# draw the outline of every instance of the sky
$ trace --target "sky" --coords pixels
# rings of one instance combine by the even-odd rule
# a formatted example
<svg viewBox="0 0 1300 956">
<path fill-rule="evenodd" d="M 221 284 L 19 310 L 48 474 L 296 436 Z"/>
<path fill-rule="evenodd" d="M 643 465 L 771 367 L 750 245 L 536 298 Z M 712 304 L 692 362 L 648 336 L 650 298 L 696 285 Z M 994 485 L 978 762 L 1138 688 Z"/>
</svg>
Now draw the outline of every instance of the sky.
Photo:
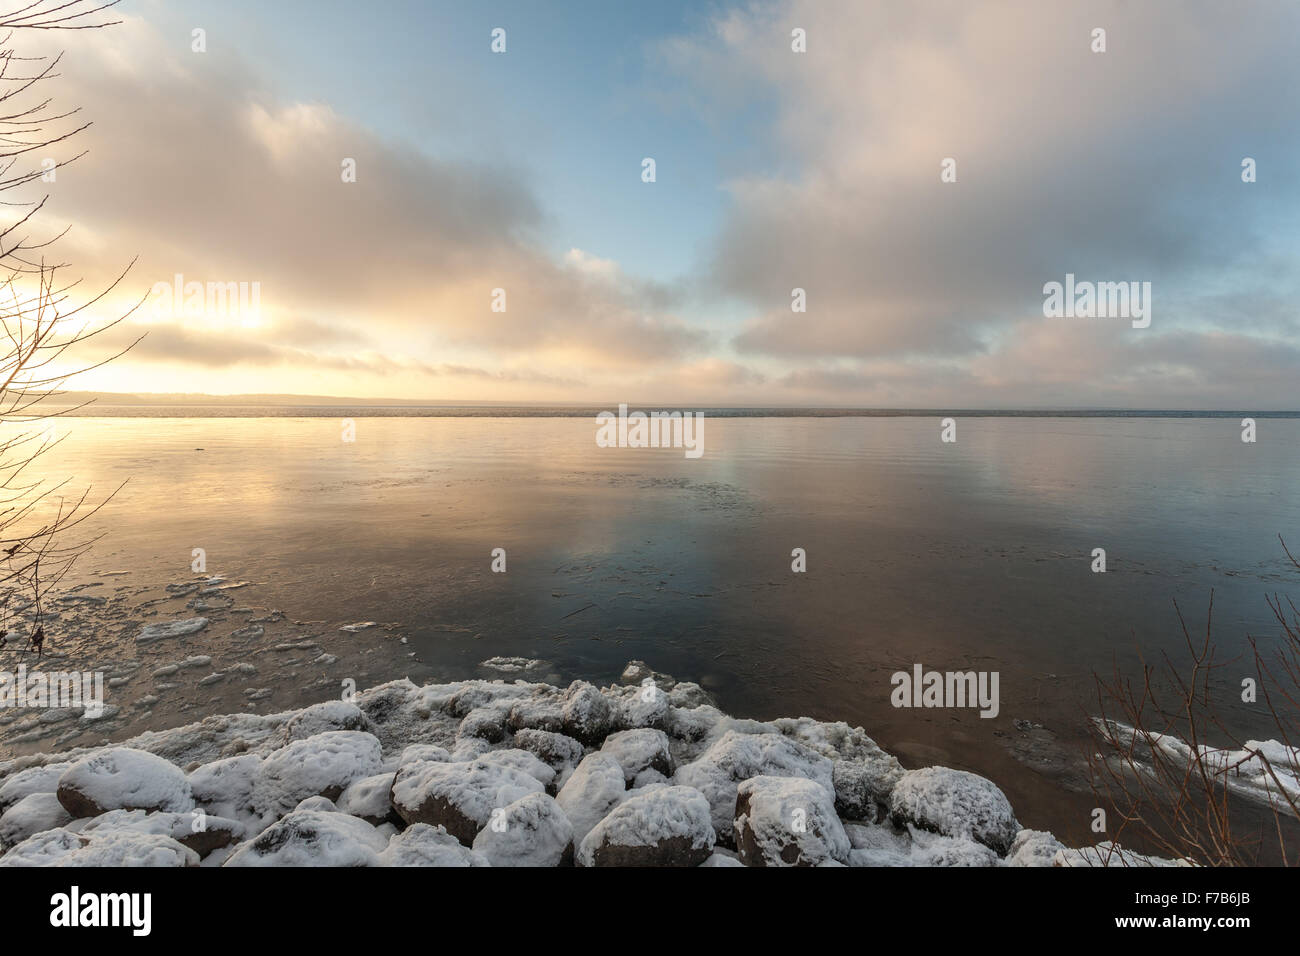
<svg viewBox="0 0 1300 956">
<path fill-rule="evenodd" d="M 383 3 L 123 0 L 120 23 L 104 30 L 15 35 L 7 45 L 25 55 L 65 54 L 47 93 L 94 125 L 50 153 L 59 160 L 90 150 L 25 197 L 49 196 L 39 224 L 58 233 L 57 257 L 88 296 L 135 260 L 124 282 L 92 312 L 106 322 L 142 300 L 130 317 L 68 358 L 90 365 L 147 331 L 131 352 L 68 383 L 77 389 L 130 392 L 281 393 L 462 401 L 937 407 L 1297 408 L 1300 349 L 1297 170 L 1300 165 L 1300 5 L 1279 0 L 1111 2 L 653 2 Z M 1136 328 L 1126 317 L 1046 317 L 1044 284 L 1077 281 L 1150 283 L 1150 325 Z M 178 277 L 201 288 L 246 282 L 244 305 L 170 294 Z"/>
</svg>

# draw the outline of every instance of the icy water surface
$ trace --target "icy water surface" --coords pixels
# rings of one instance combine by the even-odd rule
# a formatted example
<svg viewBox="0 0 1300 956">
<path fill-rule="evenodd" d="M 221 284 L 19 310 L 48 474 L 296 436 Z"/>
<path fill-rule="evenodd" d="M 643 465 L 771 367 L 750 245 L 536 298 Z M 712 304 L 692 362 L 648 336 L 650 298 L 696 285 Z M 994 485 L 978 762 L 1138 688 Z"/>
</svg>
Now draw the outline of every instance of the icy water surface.
<svg viewBox="0 0 1300 956">
<path fill-rule="evenodd" d="M 1183 648 L 1173 601 L 1199 630 L 1212 588 L 1218 640 L 1231 657 L 1249 634 L 1271 640 L 1276 632 L 1264 595 L 1282 590 L 1300 598 L 1300 576 L 1285 567 L 1278 533 L 1300 546 L 1300 421 L 1261 418 L 1257 444 L 1244 444 L 1232 419 L 961 418 L 956 444 L 940 443 L 938 418 L 709 418 L 704 425 L 704 457 L 690 461 L 677 449 L 599 449 L 592 420 L 575 418 L 355 418 L 356 441 L 344 442 L 342 417 L 62 419 L 66 440 L 42 462 L 42 472 L 106 491 L 130 479 L 91 529 L 109 532 L 66 584 L 80 587 L 48 630 L 56 660 L 115 669 L 107 700 L 122 709 L 92 730 L 74 722 L 0 716 L 0 754 L 88 744 L 233 709 L 278 710 L 336 696 L 342 678 L 367 684 L 408 675 L 418 681 L 490 675 L 479 663 L 496 655 L 538 659 L 532 679 L 613 681 L 632 657 L 707 688 L 726 712 L 757 717 L 807 715 L 859 724 L 909 766 L 940 763 L 988 774 L 1006 791 L 1024 823 L 1084 841 L 1088 796 L 1079 761 L 1084 717 L 1095 709 L 1092 673 Z M 991 720 L 967 711 L 894 709 L 889 675 L 918 663 L 927 669 L 998 671 L 1001 713 Z M 141 625 L 203 614 L 211 623 L 199 634 L 142 645 L 133 640 Z M 1269 733 L 1260 716 L 1225 693 L 1225 713 L 1246 732 Z M 206 595 L 179 586 L 215 575 L 236 586 Z M 791 573 L 793 548 L 807 549 L 807 573 Z M 1096 547 L 1107 549 L 1108 573 L 1089 571 Z M 507 573 L 491 573 L 492 549 L 506 549 Z M 207 574 L 190 572 L 194 548 L 206 551 Z M 351 634 L 338 629 L 356 621 L 378 624 Z"/>
</svg>

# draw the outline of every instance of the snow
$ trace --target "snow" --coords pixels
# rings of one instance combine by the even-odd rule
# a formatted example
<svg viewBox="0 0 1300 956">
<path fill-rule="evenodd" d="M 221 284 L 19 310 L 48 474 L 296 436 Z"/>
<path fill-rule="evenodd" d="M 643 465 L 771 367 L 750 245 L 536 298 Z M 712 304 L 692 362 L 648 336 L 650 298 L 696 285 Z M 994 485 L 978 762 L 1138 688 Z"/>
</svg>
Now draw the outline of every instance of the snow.
<svg viewBox="0 0 1300 956">
<path fill-rule="evenodd" d="M 835 811 L 833 793 L 819 783 L 804 778 L 758 776 L 739 784 L 734 823 L 735 838 L 741 861 L 750 866 L 817 866 L 829 860 L 846 862 L 851 848 L 849 839 Z"/>
<path fill-rule="evenodd" d="M 147 812 L 143 810 L 117 810 L 94 817 L 82 818 L 64 827 L 83 836 L 98 837 L 114 832 L 144 833 L 165 836 L 193 850 L 201 856 L 236 842 L 244 837 L 247 828 L 238 821 L 204 813 Z"/>
<path fill-rule="evenodd" d="M 325 810 L 304 809 L 291 812 L 234 852 L 224 865 L 229 867 L 268 866 L 374 866 L 380 864 L 379 854 L 386 848 L 388 841 L 365 821 L 347 814 Z"/>
<path fill-rule="evenodd" d="M 1002 791 L 990 781 L 972 773 L 941 767 L 932 767 L 905 772 L 890 794 L 890 811 L 895 825 L 911 824 L 949 836 L 972 838 L 1001 854 L 1007 852 L 1020 829 L 1010 805 Z"/>
<path fill-rule="evenodd" d="M 352 783 L 343 792 L 336 802 L 340 811 L 362 818 L 376 826 L 386 821 L 392 813 L 392 806 L 389 797 L 396 774 L 389 772 L 370 776 Z"/>
<path fill-rule="evenodd" d="M 739 865 L 963 866 L 1170 865 L 1106 845 L 1067 850 L 1051 834 L 1020 829 L 1002 791 L 981 777 L 941 767 L 906 772 L 860 728 L 799 717 L 766 721 L 733 718 L 719 711 L 701 688 L 633 664 L 624 678 L 654 681 L 601 688 L 579 680 L 564 688 L 523 680 L 470 680 L 417 686 L 409 680 L 392 681 L 341 699 L 274 714 L 235 713 L 56 755 L 27 755 L 0 761 L 0 865 L 393 865 L 398 866 Z M 1226 773 L 1230 785 L 1265 795 L 1264 758 L 1280 773 L 1295 755 L 1272 741 L 1250 742 L 1240 751 L 1206 749 L 1205 760 Z M 74 724 L 75 712 L 20 716 L 0 713 L 7 732 L 58 735 Z M 153 670 L 159 677 L 212 666 L 229 677 L 256 669 L 196 655 Z M 111 680 L 150 674 L 151 664 L 131 661 L 104 665 Z M 1154 746 L 1190 757 L 1192 751 L 1175 738 L 1157 738 Z"/>
<path fill-rule="evenodd" d="M 626 797 L 626 778 L 622 767 L 612 755 L 598 752 L 584 757 L 557 795 L 556 800 L 573 825 L 575 843 L 580 845 L 589 832 L 598 823 Z"/>
<path fill-rule="evenodd" d="M 112 747 L 100 751 L 75 763 L 64 772 L 58 782 L 58 799 L 73 816 L 90 816 L 116 809 L 132 809 L 186 811 L 194 807 L 191 787 L 185 775 L 177 766 L 156 755 L 128 747 Z"/>
<path fill-rule="evenodd" d="M 351 783 L 380 772 L 381 744 L 373 734 L 357 731 L 327 731 L 288 744 L 270 754 L 262 763 L 252 791 L 252 805 L 260 813 L 283 813 L 307 797 L 317 795 L 335 798 Z"/>
<path fill-rule="evenodd" d="M 1074 867 L 1162 867 L 1189 866 L 1193 865 L 1190 861 L 1166 859 L 1142 854 L 1127 850 L 1109 841 L 1103 841 L 1095 846 L 1076 849 L 1062 849 L 1057 852 L 1052 865 Z"/>
<path fill-rule="evenodd" d="M 1131 726 L 1111 721 L 1108 729 L 1125 747 L 1136 743 L 1135 751 L 1140 753 L 1145 748 L 1158 748 L 1165 757 L 1190 764 L 1199 758 L 1206 770 L 1234 792 L 1286 809 L 1300 796 L 1300 747 L 1290 747 L 1276 740 L 1247 740 L 1241 748 L 1217 747 L 1206 744 L 1199 745 L 1196 750 L 1174 735 L 1144 732 L 1139 736 Z"/>
<path fill-rule="evenodd" d="M 546 661 L 519 657 L 498 657 L 490 658 L 481 662 L 480 666 L 505 673 L 520 673 L 530 670 L 538 670 L 548 666 Z"/>
<path fill-rule="evenodd" d="M 733 831 L 733 820 L 739 783 L 757 776 L 803 777 L 821 783 L 829 792 L 834 792 L 831 760 L 792 740 L 775 733 L 743 733 L 730 729 L 695 761 L 678 768 L 674 778 L 674 783 L 695 787 L 707 797 L 712 808 L 713 826 L 720 839 L 730 841 Z"/>
<path fill-rule="evenodd" d="M 1041 867 L 1054 865 L 1056 854 L 1065 848 L 1050 832 L 1022 829 L 1017 835 L 1008 852 L 1005 862 L 1005 866 L 1020 867 Z"/>
<path fill-rule="evenodd" d="M 210 812 L 229 817 L 239 818 L 252 813 L 254 785 L 260 773 L 263 758 L 254 754 L 243 754 L 205 764 L 195 769 L 189 776 L 193 797 L 196 803 L 202 805 Z"/>
<path fill-rule="evenodd" d="M 531 793 L 515 801 L 493 816 L 473 841 L 473 849 L 483 855 L 494 867 L 554 867 L 573 852 L 573 826 L 554 798 L 542 793 Z"/>
<path fill-rule="evenodd" d="M 199 855 L 166 836 L 144 833 L 115 831 L 100 835 L 83 836 L 62 828 L 55 828 L 30 837 L 0 858 L 0 866 L 147 867 L 198 866 Z"/>
<path fill-rule="evenodd" d="M 137 644 L 150 643 L 161 640 L 187 636 L 205 628 L 209 622 L 204 616 L 167 622 L 158 622 L 143 626 L 137 634 L 135 639 Z"/>
<path fill-rule="evenodd" d="M 405 765 L 397 772 L 392 793 L 393 804 L 399 816 L 408 824 L 421 822 L 444 826 L 448 832 L 467 846 L 471 844 L 479 831 L 488 821 L 494 809 L 502 808 L 529 793 L 545 791 L 543 785 L 535 777 L 504 764 L 481 759 L 468 762 L 443 762 L 419 761 L 412 765 Z"/>
<path fill-rule="evenodd" d="M 696 789 L 679 786 L 657 786 L 631 795 L 598 823 L 581 842 L 575 860 L 581 866 L 698 866 L 711 855 L 715 841 L 709 801 Z"/>
<path fill-rule="evenodd" d="M 580 681 L 574 681 L 566 691 L 561 711 L 562 730 L 566 734 L 586 744 L 592 745 L 599 744 L 612 728 L 613 713 L 609 702 L 594 685 Z"/>
<path fill-rule="evenodd" d="M 34 766 L 19 771 L 7 777 L 0 786 L 0 813 L 4 812 L 10 807 L 30 794 L 39 793 L 56 793 L 58 780 L 72 764 L 67 762 L 56 762 L 40 766 Z"/>
<path fill-rule="evenodd" d="M 391 867 L 482 867 L 490 865 L 486 857 L 475 850 L 468 849 L 442 827 L 417 822 L 391 839 L 379 858 L 380 865 Z"/>
<path fill-rule="evenodd" d="M 30 793 L 8 808 L 0 817 L 0 846 L 12 846 L 38 833 L 65 825 L 73 819 L 57 798 L 56 793 Z"/>
<path fill-rule="evenodd" d="M 644 771 L 653 769 L 666 778 L 672 776 L 675 768 L 667 735 L 658 730 L 643 728 L 615 733 L 606 738 L 600 751 L 614 757 L 621 767 L 626 781 L 630 784 Z"/>
</svg>

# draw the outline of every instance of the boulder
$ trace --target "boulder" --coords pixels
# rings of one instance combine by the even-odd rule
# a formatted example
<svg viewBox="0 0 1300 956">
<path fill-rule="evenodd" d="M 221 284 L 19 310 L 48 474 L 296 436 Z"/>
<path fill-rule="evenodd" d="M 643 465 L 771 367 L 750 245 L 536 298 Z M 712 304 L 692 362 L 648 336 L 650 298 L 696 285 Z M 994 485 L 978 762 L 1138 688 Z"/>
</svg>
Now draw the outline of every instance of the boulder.
<svg viewBox="0 0 1300 956">
<path fill-rule="evenodd" d="M 629 796 L 595 826 L 582 841 L 577 853 L 577 863 L 581 866 L 647 866 L 660 867 L 699 866 L 712 854 L 715 840 L 709 802 L 702 793 L 689 787 L 673 786 L 654 786 Z"/>
<path fill-rule="evenodd" d="M 622 767 L 612 755 L 596 752 L 584 758 L 557 795 L 557 802 L 573 825 L 575 845 L 581 843 L 591 829 L 627 796 L 626 779 Z"/>
<path fill-rule="evenodd" d="M 674 783 L 693 787 L 701 791 L 710 802 L 714 829 L 720 842 L 731 843 L 738 785 L 745 780 L 760 776 L 796 777 L 813 780 L 833 792 L 832 761 L 802 744 L 775 733 L 746 734 L 730 729 L 693 762 L 679 767 L 674 777 Z"/>
<path fill-rule="evenodd" d="M 520 798 L 494 814 L 473 841 L 473 849 L 483 855 L 494 867 L 554 867 L 573 860 L 573 827 L 555 799 L 543 793 L 533 793 Z"/>
<path fill-rule="evenodd" d="M 629 785 L 646 770 L 655 770 L 666 778 L 671 777 L 675 770 L 674 761 L 670 752 L 668 737 L 662 731 L 651 729 L 633 729 L 615 733 L 606 738 L 600 751 L 613 757 L 623 769 L 625 780 Z"/>
<path fill-rule="evenodd" d="M 379 853 L 386 848 L 387 840 L 365 821 L 347 814 L 320 810 L 295 810 L 267 828 L 251 841 L 241 846 L 223 864 L 228 867 L 293 866 L 379 866 Z"/>
<path fill-rule="evenodd" d="M 62 827 L 74 819 L 58 799 L 57 794 L 37 792 L 29 794 L 11 806 L 0 815 L 0 849 L 18 844 L 30 837 L 44 831 Z"/>
<path fill-rule="evenodd" d="M 399 769 L 394 781 L 391 798 L 395 810 L 406 824 L 423 823 L 440 826 L 466 846 L 470 846 L 495 809 L 503 808 L 527 794 L 544 792 L 544 786 L 535 777 L 507 765 L 480 759 L 470 762 L 418 762 L 409 769 Z"/>
<path fill-rule="evenodd" d="M 970 837 L 1001 855 L 1006 854 L 1020 829 L 1008 800 L 999 788 L 990 781 L 975 774 L 943 767 L 932 767 L 906 772 L 894 787 L 890 797 L 890 813 L 895 825 L 913 824 L 919 828 L 954 837 Z"/>
<path fill-rule="evenodd" d="M 822 784 L 803 778 L 759 776 L 739 784 L 734 823 L 735 839 L 740 860 L 748 866 L 816 866 L 831 860 L 842 863 L 847 861 L 851 847 L 849 839 L 835 811 L 833 795 Z"/>
<path fill-rule="evenodd" d="M 277 816 L 286 813 L 307 797 L 321 795 L 334 800 L 353 782 L 378 773 L 381 768 L 381 749 L 379 740 L 370 733 L 356 731 L 329 731 L 292 742 L 271 753 L 261 764 L 252 790 L 252 805 L 259 813 Z"/>
<path fill-rule="evenodd" d="M 483 854 L 465 847 L 442 827 L 417 823 L 391 838 L 387 846 L 379 856 L 379 865 L 391 867 L 483 867 L 491 865 Z"/>
<path fill-rule="evenodd" d="M 110 747 L 77 761 L 60 776 L 57 788 L 58 799 L 73 817 L 95 816 L 114 809 L 135 809 L 183 812 L 192 809 L 194 805 L 190 783 L 183 772 L 174 764 L 153 754 L 127 747 Z"/>
</svg>

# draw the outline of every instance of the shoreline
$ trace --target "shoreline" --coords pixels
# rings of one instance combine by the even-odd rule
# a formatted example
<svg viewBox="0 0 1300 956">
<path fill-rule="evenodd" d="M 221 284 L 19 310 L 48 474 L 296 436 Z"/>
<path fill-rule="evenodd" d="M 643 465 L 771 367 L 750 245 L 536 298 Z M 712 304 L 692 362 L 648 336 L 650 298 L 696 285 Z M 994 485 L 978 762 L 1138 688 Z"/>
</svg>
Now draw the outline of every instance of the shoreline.
<svg viewBox="0 0 1300 956">
<path fill-rule="evenodd" d="M 0 866 L 70 865 L 729 866 L 1044 866 L 1169 864 L 1107 845 L 1071 850 L 1047 832 L 1023 829 L 998 785 L 973 773 L 937 767 L 906 770 L 859 728 L 801 717 L 764 721 L 733 718 L 716 709 L 705 690 L 632 661 L 618 683 L 602 688 L 577 680 L 565 688 L 526 680 L 469 680 L 419 686 L 403 678 L 340 699 L 268 715 L 226 714 L 104 746 L 0 761 Z M 526 671 L 530 661 L 502 661 Z"/>
</svg>

